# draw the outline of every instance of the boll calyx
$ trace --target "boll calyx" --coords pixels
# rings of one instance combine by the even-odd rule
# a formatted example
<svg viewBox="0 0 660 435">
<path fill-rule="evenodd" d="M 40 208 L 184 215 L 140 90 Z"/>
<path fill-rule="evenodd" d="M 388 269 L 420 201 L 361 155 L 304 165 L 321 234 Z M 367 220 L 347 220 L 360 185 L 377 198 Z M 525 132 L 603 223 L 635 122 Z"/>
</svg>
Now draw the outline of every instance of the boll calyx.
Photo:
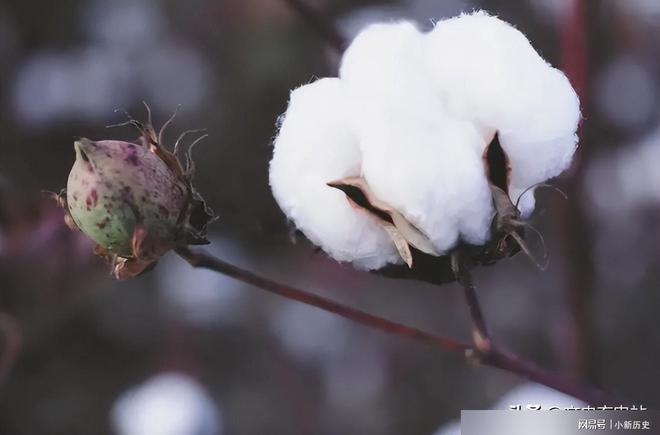
<svg viewBox="0 0 660 435">
<path fill-rule="evenodd" d="M 178 246 L 190 244 L 206 244 L 206 225 L 215 218 L 213 214 L 193 187 L 191 181 L 194 174 L 194 165 L 190 156 L 191 147 L 205 136 L 200 137 L 191 145 L 186 154 L 186 168 L 184 169 L 176 156 L 179 140 L 172 153 L 161 145 L 162 131 L 157 135 L 150 124 L 144 125 L 132 119 L 128 122 L 140 130 L 141 136 L 137 142 L 127 142 L 112 140 L 93 141 L 85 138 L 74 141 L 76 159 L 70 172 L 65 195 L 61 194 L 59 200 L 66 209 L 65 220 L 70 227 L 81 231 L 97 243 L 96 253 L 112 262 L 113 273 L 117 279 L 126 279 L 137 275 L 151 268 L 164 253 Z"/>
</svg>

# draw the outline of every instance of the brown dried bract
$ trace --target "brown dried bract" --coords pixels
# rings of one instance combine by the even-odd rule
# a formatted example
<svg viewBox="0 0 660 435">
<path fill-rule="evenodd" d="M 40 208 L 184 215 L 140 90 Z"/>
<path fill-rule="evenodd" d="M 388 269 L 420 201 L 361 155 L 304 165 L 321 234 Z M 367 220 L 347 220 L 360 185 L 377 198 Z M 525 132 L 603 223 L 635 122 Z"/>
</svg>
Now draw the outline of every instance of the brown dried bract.
<svg viewBox="0 0 660 435">
<path fill-rule="evenodd" d="M 495 212 L 491 229 L 491 238 L 486 244 L 478 246 L 461 243 L 446 255 L 438 255 L 427 236 L 405 219 L 401 213 L 375 196 L 364 179 L 360 177 L 351 177 L 327 183 L 329 186 L 342 190 L 351 204 L 358 209 L 367 213 L 386 230 L 407 266 L 393 265 L 387 266 L 375 272 L 386 276 L 396 278 L 417 279 L 438 284 L 456 281 L 465 281 L 467 271 L 470 267 L 491 265 L 518 253 L 521 249 L 538 265 L 525 240 L 524 230 L 531 227 L 521 219 L 521 213 L 508 195 L 512 171 L 508 157 L 500 145 L 498 136 L 496 133 L 483 155 L 485 170 L 489 181 Z"/>
<path fill-rule="evenodd" d="M 397 210 L 383 201 L 377 198 L 363 177 L 349 177 L 328 183 L 328 186 L 339 189 L 345 193 L 350 204 L 355 208 L 365 212 L 385 230 L 394 243 L 401 257 L 409 268 L 413 267 L 413 256 L 411 247 L 430 255 L 438 255 L 429 238 L 411 223 Z"/>
</svg>

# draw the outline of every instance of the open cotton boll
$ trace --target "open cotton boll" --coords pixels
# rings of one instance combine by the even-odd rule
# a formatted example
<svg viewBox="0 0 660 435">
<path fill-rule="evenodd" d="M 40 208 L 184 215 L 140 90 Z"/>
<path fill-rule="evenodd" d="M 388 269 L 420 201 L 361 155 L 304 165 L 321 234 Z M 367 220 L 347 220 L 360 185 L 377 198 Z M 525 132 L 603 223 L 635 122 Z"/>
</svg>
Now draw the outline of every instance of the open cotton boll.
<svg viewBox="0 0 660 435">
<path fill-rule="evenodd" d="M 527 218 L 531 215 L 535 208 L 536 201 L 534 195 L 535 188 L 528 189 L 527 187 L 519 187 L 512 184 L 509 188 L 509 196 L 513 203 L 518 203 L 518 209 L 520 213 L 523 218 Z"/>
<path fill-rule="evenodd" d="M 577 139 L 575 133 L 580 117 L 578 97 L 563 73 L 546 63 L 534 49 L 524 35 L 509 24 L 482 11 L 439 22 L 426 38 L 427 61 L 439 93 L 446 101 L 449 112 L 476 122 L 488 131 L 498 131 L 502 147 L 512 162 L 512 183 L 515 187 L 523 189 L 557 175 L 567 168 L 575 151 Z"/>
<path fill-rule="evenodd" d="M 281 126 L 274 144 L 274 152 L 270 167 L 270 182 L 275 199 L 285 213 L 306 236 L 336 260 L 353 262 L 358 268 L 377 269 L 389 263 L 401 262 L 393 243 L 384 230 L 365 214 L 355 210 L 350 206 L 344 193 L 325 184 L 346 177 L 360 175 L 361 157 L 356 134 L 351 120 L 346 86 L 340 79 L 326 78 L 301 87 L 292 92 L 288 108 L 281 122 Z"/>
<path fill-rule="evenodd" d="M 358 94 L 371 98 L 385 98 L 389 104 L 413 104 L 418 100 L 422 102 L 434 97 L 430 89 L 432 85 L 428 71 L 424 64 L 424 56 L 423 35 L 414 24 L 408 21 L 373 24 L 363 29 L 352 42 L 344 54 L 340 66 L 339 77 L 346 82 L 354 95 Z"/>
<path fill-rule="evenodd" d="M 398 210 L 429 238 L 439 253 L 445 253 L 461 239 L 472 244 L 482 244 L 488 239 L 490 226 L 494 211 L 490 191 L 484 170 L 481 154 L 475 150 L 485 146 L 484 140 L 473 124 L 436 112 L 432 114 L 401 108 L 383 107 L 379 117 L 363 124 L 360 133 L 360 145 L 363 155 L 363 174 L 376 196 Z"/>
<path fill-rule="evenodd" d="M 446 101 L 451 112 L 505 131 L 514 130 L 522 126 L 523 122 L 531 122 L 530 139 L 539 139 L 563 135 L 579 115 L 575 93 L 563 74 L 545 62 L 522 33 L 506 22 L 481 11 L 438 22 L 432 31 L 427 34 L 424 40 L 426 62 L 436 86 L 438 92 Z M 552 110 L 552 116 L 542 113 L 530 113 L 530 109 L 541 109 Z"/>
<path fill-rule="evenodd" d="M 445 101 L 449 110 L 459 116 L 478 121 L 491 127 L 510 129 L 512 113 L 519 115 L 527 97 L 528 81 L 534 80 L 528 73 L 531 65 L 537 66 L 545 64 L 523 35 L 507 23 L 481 12 L 477 12 L 438 22 L 432 31 L 427 34 L 424 42 L 426 53 L 425 57 L 436 85 L 436 91 Z"/>
<path fill-rule="evenodd" d="M 515 201 L 520 193 L 528 188 L 558 175 L 570 166 L 577 142 L 577 135 L 572 132 L 565 136 L 543 141 L 533 142 L 518 139 L 515 135 L 505 134 L 500 134 L 500 143 L 509 157 L 512 170 L 511 177 L 510 196 Z M 520 210 L 524 216 L 530 215 L 534 208 L 533 188 L 522 197 Z"/>
<path fill-rule="evenodd" d="M 270 177 L 275 198 L 286 214 L 306 236 L 338 261 L 350 261 L 362 268 L 377 269 L 389 263 L 400 263 L 399 252 L 409 266 L 413 262 L 404 242 L 425 253 L 446 254 L 461 241 L 476 245 L 488 243 L 495 210 L 488 172 L 497 159 L 485 163 L 486 150 L 496 134 L 512 168 L 508 195 L 514 202 L 524 192 L 518 208 L 525 217 L 535 209 L 532 186 L 560 174 L 570 163 L 576 147 L 575 133 L 580 117 L 578 97 L 563 73 L 546 63 L 523 34 L 509 24 L 481 11 L 438 22 L 431 32 L 424 34 L 408 21 L 369 25 L 354 39 L 343 56 L 338 79 L 323 79 L 294 91 L 275 144 Z M 383 209 L 394 209 L 402 227 L 391 233 L 400 253 L 381 226 L 365 214 L 354 210 L 342 191 L 326 187 L 326 183 L 348 177 L 363 177 L 373 205 L 380 203 Z M 497 203 L 503 217 L 510 204 Z"/>
<path fill-rule="evenodd" d="M 508 129 L 499 129 L 499 138 L 503 149 L 509 157 L 512 169 L 512 185 L 523 189 L 549 179 L 558 175 L 569 167 L 577 146 L 578 137 L 576 132 L 580 118 L 579 103 L 577 95 L 564 75 L 560 72 L 553 69 L 554 74 L 546 80 L 548 87 L 554 89 L 554 93 L 529 105 L 528 116 L 522 117 L 520 124 Z M 540 89 L 544 86 L 539 84 Z"/>
</svg>

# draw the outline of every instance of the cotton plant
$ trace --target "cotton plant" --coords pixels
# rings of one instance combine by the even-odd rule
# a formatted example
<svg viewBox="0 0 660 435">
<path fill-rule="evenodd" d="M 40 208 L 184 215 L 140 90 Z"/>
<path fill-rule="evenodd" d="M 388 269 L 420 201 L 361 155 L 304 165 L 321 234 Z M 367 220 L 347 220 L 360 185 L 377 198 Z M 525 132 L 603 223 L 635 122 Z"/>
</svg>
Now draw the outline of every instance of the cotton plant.
<svg viewBox="0 0 660 435">
<path fill-rule="evenodd" d="M 579 99 L 564 73 L 545 62 L 522 33 L 504 21 L 480 11 L 437 22 L 430 32 L 421 32 L 414 23 L 403 21 L 370 25 L 357 35 L 342 57 L 338 77 L 319 79 L 292 91 L 287 110 L 281 118 L 270 165 L 270 186 L 280 207 L 302 233 L 334 259 L 368 270 L 384 269 L 430 257 L 445 258 L 465 247 L 476 262 L 488 263 L 527 248 L 523 239 L 524 220 L 534 211 L 534 188 L 568 168 L 577 146 L 576 130 L 580 119 Z"/>
<path fill-rule="evenodd" d="M 171 148 L 164 145 L 163 134 L 173 117 L 156 133 L 149 116 L 146 125 L 130 117 L 126 123 L 138 128 L 139 137 L 134 141 L 80 139 L 74 142 L 75 159 L 65 191 L 53 195 L 64 209 L 65 223 L 97 242 L 95 253 L 111 262 L 114 277 L 127 280 L 152 269 L 163 255 L 171 250 L 192 266 L 211 270 L 263 290 L 330 312 L 371 328 L 457 353 L 470 361 L 512 372 L 596 404 L 608 400 L 604 393 L 583 388 L 542 369 L 492 342 L 468 270 L 473 264 L 490 264 L 527 248 L 524 236 L 527 218 L 534 210 L 533 189 L 568 168 L 577 145 L 576 128 L 580 119 L 579 100 L 565 76 L 542 59 L 522 33 L 506 23 L 481 11 L 438 22 L 430 32 L 422 32 L 412 23 L 406 21 L 372 25 L 361 32 L 343 54 L 338 77 L 320 79 L 294 90 L 285 114 L 280 119 L 270 170 L 270 183 L 277 202 L 297 228 L 334 259 L 390 276 L 421 278 L 437 284 L 457 279 L 463 286 L 473 325 L 473 343 L 465 343 L 392 321 L 246 270 L 191 245 L 208 244 L 207 226 L 216 218 L 193 185 L 195 169 L 191 148 L 206 135 L 196 138 L 179 159 L 184 138 L 195 130 L 184 132 Z M 340 34 L 325 34 L 336 50 L 345 47 Z M 305 9 L 304 17 L 316 17 Z"/>
</svg>

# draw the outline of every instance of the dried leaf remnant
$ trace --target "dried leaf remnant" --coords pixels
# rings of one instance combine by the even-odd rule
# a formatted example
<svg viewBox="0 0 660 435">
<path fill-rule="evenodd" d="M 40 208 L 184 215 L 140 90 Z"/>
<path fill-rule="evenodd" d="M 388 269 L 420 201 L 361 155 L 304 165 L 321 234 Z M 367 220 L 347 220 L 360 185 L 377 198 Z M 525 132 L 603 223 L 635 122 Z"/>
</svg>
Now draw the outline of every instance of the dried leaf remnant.
<svg viewBox="0 0 660 435">
<path fill-rule="evenodd" d="M 383 201 L 379 200 L 373 192 L 363 177 L 350 177 L 328 183 L 328 186 L 336 188 L 344 192 L 349 202 L 353 207 L 366 213 L 385 230 L 394 243 L 401 257 L 409 268 L 413 268 L 413 255 L 411 249 L 413 248 L 430 255 L 438 255 L 429 238 L 411 223 L 397 210 Z"/>
<path fill-rule="evenodd" d="M 495 212 L 491 229 L 491 238 L 486 244 L 479 246 L 472 245 L 461 242 L 450 252 L 439 254 L 427 236 L 410 222 L 397 210 L 376 196 L 364 178 L 360 177 L 350 177 L 326 183 L 331 187 L 341 190 L 345 195 L 351 206 L 365 213 L 381 226 L 391 238 L 406 266 L 390 265 L 381 269 L 377 272 L 389 277 L 418 279 L 439 284 L 460 280 L 456 265 L 456 258 L 460 258 L 461 270 L 479 265 L 491 265 L 505 258 L 510 257 L 522 250 L 541 268 L 527 244 L 525 238 L 525 229 L 532 227 L 522 219 L 517 202 L 513 202 L 509 195 L 512 170 L 509 159 L 500 144 L 497 132 L 483 154 L 484 169 L 488 178 Z"/>
</svg>

